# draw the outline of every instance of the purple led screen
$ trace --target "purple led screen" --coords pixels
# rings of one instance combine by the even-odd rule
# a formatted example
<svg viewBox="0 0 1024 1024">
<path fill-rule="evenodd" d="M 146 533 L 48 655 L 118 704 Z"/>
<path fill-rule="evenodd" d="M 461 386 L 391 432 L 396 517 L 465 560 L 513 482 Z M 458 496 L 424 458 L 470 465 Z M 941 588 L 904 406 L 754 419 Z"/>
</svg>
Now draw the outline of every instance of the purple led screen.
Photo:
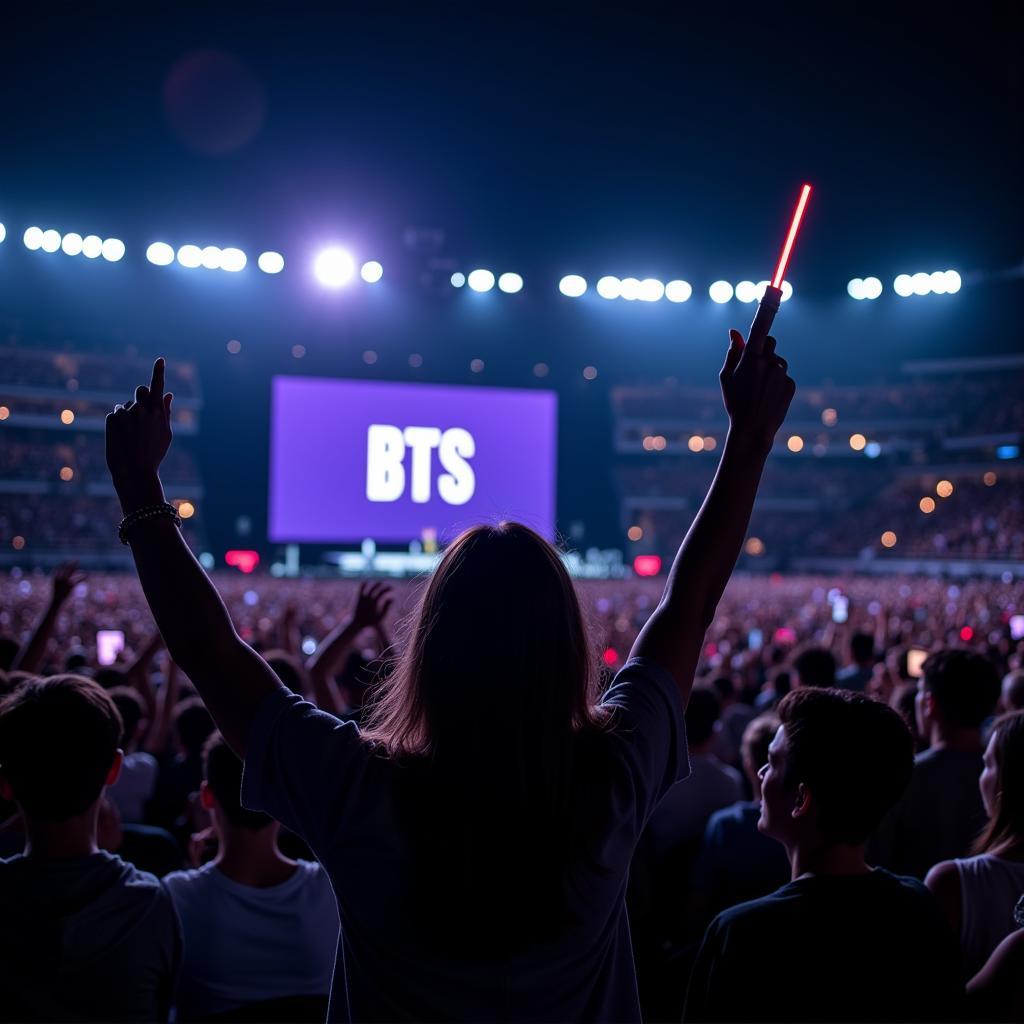
<svg viewBox="0 0 1024 1024">
<path fill-rule="evenodd" d="M 442 544 L 473 524 L 509 519 L 525 523 L 550 539 L 554 538 L 557 411 L 555 392 L 496 388 L 479 388 L 296 377 L 274 377 L 272 391 L 269 514 L 269 532 L 272 542 L 346 543 L 369 538 L 382 542 L 409 542 L 433 528 Z"/>
</svg>

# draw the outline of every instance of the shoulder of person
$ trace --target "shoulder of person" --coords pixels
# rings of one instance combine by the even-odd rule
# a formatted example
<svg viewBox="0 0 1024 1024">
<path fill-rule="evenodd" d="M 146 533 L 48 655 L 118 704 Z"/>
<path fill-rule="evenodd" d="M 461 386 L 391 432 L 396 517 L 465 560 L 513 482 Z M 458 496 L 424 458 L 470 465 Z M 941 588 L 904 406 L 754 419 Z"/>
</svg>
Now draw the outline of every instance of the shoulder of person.
<svg viewBox="0 0 1024 1024">
<path fill-rule="evenodd" d="M 162 880 L 163 887 L 171 894 L 172 898 L 193 894 L 200 889 L 204 889 L 211 884 L 214 868 L 211 862 L 197 869 L 186 869 L 168 873 Z"/>
</svg>

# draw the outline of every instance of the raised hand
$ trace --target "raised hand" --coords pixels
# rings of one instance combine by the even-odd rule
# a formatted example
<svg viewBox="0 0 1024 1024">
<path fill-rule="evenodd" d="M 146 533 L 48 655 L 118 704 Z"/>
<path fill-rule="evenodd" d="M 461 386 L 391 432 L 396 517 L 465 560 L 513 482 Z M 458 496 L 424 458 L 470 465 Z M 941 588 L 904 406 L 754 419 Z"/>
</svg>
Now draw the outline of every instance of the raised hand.
<svg viewBox="0 0 1024 1024">
<path fill-rule="evenodd" d="M 165 361 L 159 357 L 154 363 L 150 386 L 141 385 L 136 389 L 134 399 L 116 407 L 106 418 L 106 459 L 115 487 L 122 499 L 140 485 L 146 486 L 157 479 L 157 471 L 170 445 L 172 437 L 170 422 L 172 395 L 164 393 Z"/>
<path fill-rule="evenodd" d="M 392 604 L 392 588 L 384 583 L 364 583 L 360 585 L 356 602 L 352 615 L 352 626 L 359 629 L 374 627 L 382 623 Z"/>
<path fill-rule="evenodd" d="M 788 362 L 776 353 L 776 339 L 769 336 L 748 346 L 738 330 L 730 330 L 730 345 L 720 377 L 724 402 L 731 421 L 730 432 L 738 438 L 766 452 L 770 449 L 776 433 L 783 423 L 796 389 L 794 381 L 788 377 Z"/>
<path fill-rule="evenodd" d="M 54 605 L 62 605 L 71 595 L 76 587 L 86 579 L 86 574 L 78 570 L 78 562 L 73 560 L 64 563 L 55 570 L 51 579 L 52 595 L 51 600 Z"/>
</svg>

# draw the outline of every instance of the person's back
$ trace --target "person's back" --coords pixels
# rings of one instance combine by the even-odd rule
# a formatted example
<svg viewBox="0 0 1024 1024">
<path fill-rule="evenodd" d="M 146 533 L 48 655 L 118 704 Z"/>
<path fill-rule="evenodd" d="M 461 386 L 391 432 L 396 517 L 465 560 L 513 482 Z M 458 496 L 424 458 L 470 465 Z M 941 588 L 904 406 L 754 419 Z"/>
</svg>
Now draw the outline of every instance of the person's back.
<svg viewBox="0 0 1024 1024">
<path fill-rule="evenodd" d="M 181 957 L 180 926 L 169 895 L 158 880 L 96 847 L 97 815 L 104 788 L 115 781 L 120 765 L 121 718 L 110 696 L 91 680 L 68 676 L 26 682 L 0 702 L 0 794 L 16 801 L 25 825 L 25 853 L 0 862 L 0 1008 L 14 1018 L 57 1020 L 159 1020 L 167 1017 Z"/>
</svg>

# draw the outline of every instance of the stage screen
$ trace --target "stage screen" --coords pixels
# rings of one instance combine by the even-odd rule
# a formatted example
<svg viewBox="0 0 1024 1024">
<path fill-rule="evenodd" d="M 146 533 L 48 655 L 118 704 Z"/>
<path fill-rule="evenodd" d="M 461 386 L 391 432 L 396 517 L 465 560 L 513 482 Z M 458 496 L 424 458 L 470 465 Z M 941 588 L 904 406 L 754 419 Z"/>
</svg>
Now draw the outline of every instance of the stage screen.
<svg viewBox="0 0 1024 1024">
<path fill-rule="evenodd" d="M 432 528 L 443 544 L 472 524 L 510 519 L 525 523 L 550 539 L 555 535 L 557 396 L 549 391 L 431 385 L 280 376 L 272 381 L 269 530 L 273 542 L 337 543 L 371 538 L 380 542 L 410 542 Z"/>
</svg>

